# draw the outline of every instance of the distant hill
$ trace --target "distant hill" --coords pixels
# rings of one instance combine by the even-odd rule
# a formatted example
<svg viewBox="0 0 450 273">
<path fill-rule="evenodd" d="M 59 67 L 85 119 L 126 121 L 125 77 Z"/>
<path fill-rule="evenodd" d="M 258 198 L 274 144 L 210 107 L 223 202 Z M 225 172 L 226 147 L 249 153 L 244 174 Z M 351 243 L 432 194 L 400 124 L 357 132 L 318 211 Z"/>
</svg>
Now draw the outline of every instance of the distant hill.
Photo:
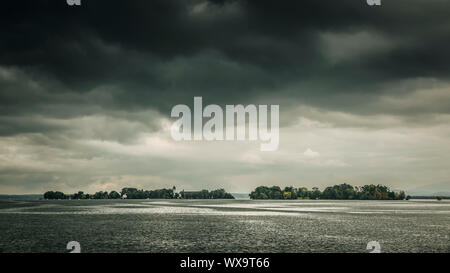
<svg viewBox="0 0 450 273">
<path fill-rule="evenodd" d="M 38 200 L 41 198 L 43 198 L 43 195 L 41 194 L 32 194 L 14 195 L 10 195 L 0 194 L 0 200 L 14 199 L 15 200 Z"/>
<path fill-rule="evenodd" d="M 442 182 L 440 183 L 432 184 L 418 187 L 410 189 L 411 190 L 406 191 L 408 195 L 417 196 L 450 196 L 450 182 Z"/>
</svg>

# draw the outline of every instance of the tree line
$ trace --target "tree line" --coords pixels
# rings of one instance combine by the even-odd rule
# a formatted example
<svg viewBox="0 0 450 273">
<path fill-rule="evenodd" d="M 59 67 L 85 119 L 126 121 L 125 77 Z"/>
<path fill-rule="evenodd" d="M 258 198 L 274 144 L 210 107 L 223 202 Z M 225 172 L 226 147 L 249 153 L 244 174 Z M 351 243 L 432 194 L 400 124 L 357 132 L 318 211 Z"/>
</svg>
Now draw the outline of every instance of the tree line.
<svg viewBox="0 0 450 273">
<path fill-rule="evenodd" d="M 183 199 L 234 199 L 234 196 L 229 193 L 228 193 L 223 189 L 217 189 L 219 190 L 207 191 L 209 190 L 204 190 L 192 192 L 188 192 L 182 191 L 180 193 L 180 197 Z"/>
<path fill-rule="evenodd" d="M 354 186 L 343 183 L 345 184 L 336 185 L 328 187 L 321 191 L 316 187 L 313 187 L 311 191 L 305 187 L 295 188 L 291 186 L 290 187 L 286 187 L 282 190 L 279 186 L 274 186 L 270 187 L 264 186 L 260 186 L 250 193 L 249 195 L 251 199 L 289 199 L 293 200 L 302 199 L 324 199 L 347 200 L 400 200 L 409 199 L 409 196 L 405 196 L 405 191 L 395 192 L 390 190 L 389 187 L 382 185 L 365 185 L 361 187 Z"/>
<path fill-rule="evenodd" d="M 82 191 L 78 191 L 77 193 L 67 195 L 59 191 L 48 191 L 44 193 L 44 199 L 120 199 L 124 198 L 129 199 L 234 199 L 234 197 L 223 189 L 212 190 L 212 191 L 205 190 L 190 192 L 181 191 L 180 193 L 176 192 L 176 188 L 175 185 L 172 189 L 166 189 L 146 190 L 127 187 L 122 189 L 120 193 L 116 191 L 106 192 L 108 191 L 100 191 L 93 194 L 86 194 Z"/>
</svg>

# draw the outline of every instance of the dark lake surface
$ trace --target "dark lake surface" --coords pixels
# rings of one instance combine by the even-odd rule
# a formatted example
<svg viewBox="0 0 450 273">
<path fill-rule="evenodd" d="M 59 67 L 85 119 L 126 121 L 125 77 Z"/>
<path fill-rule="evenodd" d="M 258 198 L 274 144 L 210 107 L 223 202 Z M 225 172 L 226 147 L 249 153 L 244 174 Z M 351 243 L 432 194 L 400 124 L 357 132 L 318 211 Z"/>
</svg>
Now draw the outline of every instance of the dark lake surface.
<svg viewBox="0 0 450 273">
<path fill-rule="evenodd" d="M 0 205 L 0 253 L 17 252 L 70 252 L 65 247 L 70 240 L 80 242 L 82 252 L 350 252 L 370 252 L 366 248 L 369 241 L 378 241 L 382 252 L 450 252 L 450 201 L 328 201 L 324 200 L 304 201 L 203 200 L 83 200 L 19 201 L 1 200 Z"/>
</svg>

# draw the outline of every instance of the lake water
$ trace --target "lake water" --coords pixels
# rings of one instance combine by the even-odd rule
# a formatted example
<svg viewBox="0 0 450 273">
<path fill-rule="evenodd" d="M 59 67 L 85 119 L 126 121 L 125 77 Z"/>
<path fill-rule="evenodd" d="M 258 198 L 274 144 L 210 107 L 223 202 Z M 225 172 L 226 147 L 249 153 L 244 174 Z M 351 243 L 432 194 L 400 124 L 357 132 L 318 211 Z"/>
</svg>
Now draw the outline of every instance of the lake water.
<svg viewBox="0 0 450 273">
<path fill-rule="evenodd" d="M 450 252 L 450 201 L 327 201 L 323 200 L 305 201 L 202 200 L 78 200 L 30 201 L 2 201 L 0 203 L 0 253 L 15 252 L 68 252 L 66 246 L 69 241 L 76 241 L 80 243 L 82 252 L 367 252 L 366 247 L 369 241 L 378 241 L 382 252 Z"/>
</svg>

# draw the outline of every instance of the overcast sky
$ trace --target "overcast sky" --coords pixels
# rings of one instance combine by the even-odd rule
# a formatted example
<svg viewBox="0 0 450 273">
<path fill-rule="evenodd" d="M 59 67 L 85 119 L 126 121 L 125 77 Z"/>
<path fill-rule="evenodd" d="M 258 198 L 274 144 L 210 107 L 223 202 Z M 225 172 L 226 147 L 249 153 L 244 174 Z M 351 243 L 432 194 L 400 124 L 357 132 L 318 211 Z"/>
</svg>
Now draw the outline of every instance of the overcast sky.
<svg viewBox="0 0 450 273">
<path fill-rule="evenodd" d="M 82 0 L 82 7 L 68 7 L 65 0 L 51 1 L 8 1 L 1 2 L 0 19 L 0 193 L 41 193 L 47 190 L 59 190 L 69 193 L 79 190 L 87 192 L 118 190 L 126 186 L 148 189 L 176 186 L 187 190 L 223 188 L 231 192 L 247 192 L 259 185 L 322 187 L 344 182 L 356 185 L 371 183 L 388 185 L 394 189 L 409 189 L 430 184 L 450 182 L 450 2 L 446 0 L 384 0 L 381 7 L 369 7 L 364 0 L 240 1 L 202 0 L 116 1 Z M 203 96 L 203 104 L 280 104 L 280 145 L 276 152 L 260 152 L 259 142 L 174 142 L 170 135 L 170 108 L 179 103 L 193 106 L 193 96 Z"/>
</svg>

